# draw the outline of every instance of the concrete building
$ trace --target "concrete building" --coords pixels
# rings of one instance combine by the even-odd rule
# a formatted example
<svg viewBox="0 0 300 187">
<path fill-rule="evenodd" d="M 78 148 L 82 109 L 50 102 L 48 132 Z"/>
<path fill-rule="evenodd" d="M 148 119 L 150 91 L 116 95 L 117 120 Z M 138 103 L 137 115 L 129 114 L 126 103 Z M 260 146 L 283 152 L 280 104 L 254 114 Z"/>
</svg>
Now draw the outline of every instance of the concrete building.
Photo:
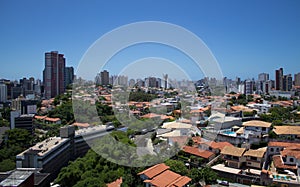
<svg viewBox="0 0 300 187">
<path fill-rule="evenodd" d="M 275 70 L 275 89 L 278 90 L 283 90 L 283 68 L 279 68 L 281 69 Z"/>
<path fill-rule="evenodd" d="M 12 129 L 16 128 L 23 129 L 27 130 L 30 134 L 33 134 L 33 129 L 34 131 L 33 124 L 33 120 L 34 114 L 27 114 L 19 115 L 21 114 L 17 111 L 12 111 L 11 113 L 11 117 L 10 128 Z"/>
<path fill-rule="evenodd" d="M 296 86 L 300 86 L 300 73 L 298 73 L 294 75 L 294 85 Z"/>
<path fill-rule="evenodd" d="M 72 67 L 66 67 L 65 70 L 65 87 L 73 83 L 74 77 L 74 68 Z"/>
<path fill-rule="evenodd" d="M 45 91 L 44 96 L 47 99 L 52 98 L 60 94 L 64 93 L 65 89 L 65 59 L 63 54 L 59 54 L 58 51 L 53 51 L 49 52 L 45 52 L 45 68 L 43 72 L 43 76 L 44 90 Z"/>
<path fill-rule="evenodd" d="M 247 95 L 253 94 L 253 92 L 254 84 L 252 80 L 246 80 L 244 84 L 244 94 Z"/>
<path fill-rule="evenodd" d="M 50 173 L 50 180 L 53 181 L 56 177 L 62 167 L 67 165 L 70 160 L 73 160 L 80 156 L 84 156 L 84 155 L 90 148 L 88 143 L 97 139 L 109 133 L 109 129 L 108 129 L 103 126 L 99 126 L 87 128 L 85 128 L 77 131 L 76 132 L 74 126 L 65 126 L 60 129 L 60 137 L 52 137 L 40 142 L 26 150 L 16 156 L 16 168 L 33 168 L 40 169 L 42 173 Z"/>
<path fill-rule="evenodd" d="M 282 82 L 283 80 L 283 91 L 290 91 L 292 89 L 293 83 L 291 74 L 287 74 L 289 75 L 284 75 L 283 78 Z"/>
<path fill-rule="evenodd" d="M 6 102 L 7 100 L 7 86 L 4 84 L 0 83 L 0 102 Z"/>
<path fill-rule="evenodd" d="M 100 72 L 101 78 L 101 84 L 104 85 L 108 85 L 109 83 L 109 72 L 107 70 L 103 70 L 105 71 Z"/>
</svg>

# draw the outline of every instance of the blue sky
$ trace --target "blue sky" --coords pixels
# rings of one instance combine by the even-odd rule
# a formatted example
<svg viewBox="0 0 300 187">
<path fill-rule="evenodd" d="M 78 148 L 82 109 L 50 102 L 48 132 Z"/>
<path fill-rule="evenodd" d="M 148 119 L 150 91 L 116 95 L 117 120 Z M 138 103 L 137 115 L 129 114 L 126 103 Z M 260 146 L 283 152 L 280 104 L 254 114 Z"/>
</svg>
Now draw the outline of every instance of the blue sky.
<svg viewBox="0 0 300 187">
<path fill-rule="evenodd" d="M 67 64 L 76 68 L 87 49 L 100 37 L 111 30 L 126 24 L 139 21 L 160 21 L 172 23 L 183 27 L 194 33 L 204 41 L 216 58 L 225 76 L 232 78 L 236 76 L 244 78 L 257 78 L 257 73 L 268 72 L 273 79 L 275 68 L 284 67 L 284 73 L 300 73 L 300 1 L 294 0 L 263 0 L 241 1 L 237 0 L 219 1 L 210 0 L 206 1 L 170 1 L 147 1 L 141 0 L 135 1 L 131 0 L 125 1 L 106 1 L 90 0 L 84 1 L 72 0 L 50 0 L 28 0 L 24 1 L 10 0 L 0 0 L 0 63 L 1 67 L 0 78 L 15 79 L 31 76 L 42 79 L 42 71 L 44 67 L 44 55 L 46 51 L 56 50 L 65 54 Z M 200 74 L 191 75 L 192 79 L 201 78 Z M 112 66 L 110 71 L 118 73 L 118 69 Z"/>
</svg>

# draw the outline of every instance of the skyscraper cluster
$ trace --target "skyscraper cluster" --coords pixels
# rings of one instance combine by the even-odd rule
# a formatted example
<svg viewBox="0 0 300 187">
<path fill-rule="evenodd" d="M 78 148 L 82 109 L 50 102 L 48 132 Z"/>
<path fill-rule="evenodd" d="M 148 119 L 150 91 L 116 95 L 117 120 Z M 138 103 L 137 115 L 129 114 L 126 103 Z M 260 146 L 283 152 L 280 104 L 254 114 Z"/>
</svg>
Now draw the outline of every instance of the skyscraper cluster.
<svg viewBox="0 0 300 187">
<path fill-rule="evenodd" d="M 49 52 L 45 52 L 45 67 L 43 73 L 44 95 L 46 99 L 52 98 L 56 96 L 65 92 L 65 89 L 67 85 L 71 84 L 74 78 L 74 71 L 73 67 L 66 67 L 66 59 L 65 59 L 63 54 L 59 54 L 58 51 L 53 51 Z"/>
</svg>

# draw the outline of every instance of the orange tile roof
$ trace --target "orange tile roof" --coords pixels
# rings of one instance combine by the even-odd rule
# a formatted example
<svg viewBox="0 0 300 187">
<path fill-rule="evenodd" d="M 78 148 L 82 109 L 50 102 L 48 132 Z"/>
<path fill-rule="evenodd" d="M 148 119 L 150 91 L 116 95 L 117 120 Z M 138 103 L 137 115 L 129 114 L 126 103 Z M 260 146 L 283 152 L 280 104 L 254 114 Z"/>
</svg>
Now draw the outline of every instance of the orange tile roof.
<svg viewBox="0 0 300 187">
<path fill-rule="evenodd" d="M 165 171 L 159 175 L 153 178 L 153 179 L 149 182 L 153 185 L 157 187 L 166 187 L 171 184 L 173 183 L 171 182 L 177 181 L 175 180 L 179 178 L 182 176 L 178 174 L 169 170 L 167 170 Z"/>
<path fill-rule="evenodd" d="M 274 155 L 273 157 L 273 161 L 275 168 L 288 169 L 292 169 L 296 170 L 297 168 L 297 166 L 293 165 L 286 165 L 283 163 L 281 155 Z"/>
<path fill-rule="evenodd" d="M 192 137 L 193 142 L 196 144 L 200 144 L 202 142 L 202 138 L 199 136 L 194 136 L 196 137 Z"/>
<path fill-rule="evenodd" d="M 150 113 L 146 114 L 140 117 L 143 118 L 153 118 L 161 116 L 160 115 L 153 113 Z"/>
<path fill-rule="evenodd" d="M 34 116 L 35 119 L 40 119 L 41 120 L 46 118 L 48 116 Z"/>
<path fill-rule="evenodd" d="M 122 177 L 120 178 L 115 181 L 111 183 L 107 184 L 107 187 L 120 187 L 122 183 L 123 182 Z"/>
<path fill-rule="evenodd" d="M 169 185 L 167 186 L 170 187 L 182 187 L 188 184 L 191 180 L 192 179 L 186 176 L 182 176 L 180 177 L 173 182 Z"/>
<path fill-rule="evenodd" d="M 280 152 L 283 157 L 290 156 L 294 157 L 298 159 L 300 159 L 300 148 L 296 149 L 298 148 L 288 148 L 284 149 L 284 150 Z"/>
<path fill-rule="evenodd" d="M 227 142 L 216 142 L 212 141 L 210 145 L 210 147 L 212 147 L 214 149 L 220 149 L 222 151 L 225 146 L 233 146 L 231 143 Z"/>
<path fill-rule="evenodd" d="M 139 173 L 138 174 L 138 175 L 142 175 L 143 174 L 147 176 L 147 177 L 151 179 L 156 176 L 165 171 L 169 169 L 169 166 L 168 166 L 163 163 L 159 164 L 158 164 L 151 167 Z"/>
<path fill-rule="evenodd" d="M 46 121 L 55 122 L 60 121 L 60 118 L 54 118 L 46 117 L 45 119 Z"/>
<path fill-rule="evenodd" d="M 195 155 L 196 156 L 202 157 L 203 158 L 208 159 L 212 156 L 214 156 L 214 153 L 209 151 L 203 150 L 196 147 L 186 146 L 184 146 L 183 149 L 184 152 Z"/>
<path fill-rule="evenodd" d="M 84 127 L 85 128 L 91 126 L 87 123 L 82 123 L 76 122 L 71 125 L 73 125 L 79 127 Z"/>
</svg>

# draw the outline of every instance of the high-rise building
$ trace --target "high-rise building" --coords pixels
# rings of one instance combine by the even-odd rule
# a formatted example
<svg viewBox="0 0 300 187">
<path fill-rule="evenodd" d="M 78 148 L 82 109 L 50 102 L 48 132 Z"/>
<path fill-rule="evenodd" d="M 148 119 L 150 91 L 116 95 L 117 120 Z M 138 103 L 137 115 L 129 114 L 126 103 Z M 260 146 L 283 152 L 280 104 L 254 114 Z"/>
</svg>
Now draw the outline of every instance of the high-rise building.
<svg viewBox="0 0 300 187">
<path fill-rule="evenodd" d="M 65 89 L 65 59 L 63 54 L 59 54 L 58 51 L 53 51 L 45 53 L 45 68 L 43 72 L 44 93 L 45 98 L 49 99 L 54 97 L 60 94 L 64 93 Z"/>
<path fill-rule="evenodd" d="M 73 83 L 74 77 L 74 68 L 72 67 L 66 67 L 65 70 L 65 87 Z"/>
<path fill-rule="evenodd" d="M 4 84 L 0 83 L 0 102 L 6 102 L 7 100 L 7 86 Z"/>
<path fill-rule="evenodd" d="M 292 78 L 291 74 L 287 74 L 289 75 L 284 75 L 283 78 L 282 83 L 283 81 L 283 89 L 281 90 L 286 91 L 290 91 L 292 89 L 292 85 L 293 81 L 292 83 Z"/>
<path fill-rule="evenodd" d="M 269 74 L 267 73 L 260 73 L 258 76 L 258 81 L 263 81 L 264 82 L 269 80 Z"/>
<path fill-rule="evenodd" d="M 281 68 L 275 71 L 275 89 L 278 90 L 283 90 L 283 68 Z"/>
<path fill-rule="evenodd" d="M 252 80 L 245 80 L 244 87 L 244 94 L 247 95 L 253 94 L 253 92 L 254 84 Z"/>
<path fill-rule="evenodd" d="M 101 84 L 104 85 L 108 85 L 109 83 L 109 72 L 106 70 L 105 70 L 100 73 L 101 75 Z"/>
<path fill-rule="evenodd" d="M 294 75 L 294 80 L 295 84 L 294 85 L 296 86 L 300 86 L 300 73 L 298 73 Z"/>
</svg>

